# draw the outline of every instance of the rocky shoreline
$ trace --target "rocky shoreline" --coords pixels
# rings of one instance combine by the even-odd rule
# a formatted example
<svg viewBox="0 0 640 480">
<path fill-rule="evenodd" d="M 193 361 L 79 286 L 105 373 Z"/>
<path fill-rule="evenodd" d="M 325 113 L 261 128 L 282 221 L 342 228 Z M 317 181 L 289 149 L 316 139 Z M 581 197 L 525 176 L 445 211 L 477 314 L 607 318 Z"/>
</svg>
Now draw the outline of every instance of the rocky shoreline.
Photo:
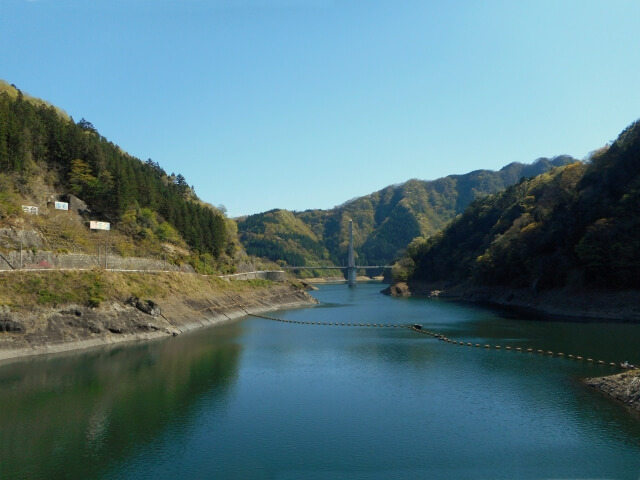
<svg viewBox="0 0 640 480">
<path fill-rule="evenodd" d="M 587 385 L 598 390 L 608 396 L 618 401 L 623 403 L 629 407 L 640 412 L 640 369 L 637 369 L 618 374 L 602 377 L 589 378 L 584 381 Z"/>
<path fill-rule="evenodd" d="M 445 298 L 458 301 L 479 303 L 521 310 L 544 315 L 591 319 L 640 322 L 640 291 L 588 291 L 554 290 L 537 292 L 530 289 L 520 289 L 500 287 L 481 287 L 465 285 L 457 285 L 398 282 L 387 287 L 382 293 L 393 296 L 421 296 Z"/>
<path fill-rule="evenodd" d="M 27 311 L 0 311 L 0 362 L 33 355 L 56 353 L 116 343 L 173 336 L 192 330 L 233 320 L 244 316 L 248 313 L 258 313 L 280 309 L 305 307 L 319 302 L 300 288 L 288 283 L 251 288 L 215 288 L 190 297 L 188 292 L 179 292 L 156 301 L 132 297 L 123 301 L 114 299 L 105 302 L 97 308 L 70 304 L 53 308 L 31 308 Z"/>
</svg>

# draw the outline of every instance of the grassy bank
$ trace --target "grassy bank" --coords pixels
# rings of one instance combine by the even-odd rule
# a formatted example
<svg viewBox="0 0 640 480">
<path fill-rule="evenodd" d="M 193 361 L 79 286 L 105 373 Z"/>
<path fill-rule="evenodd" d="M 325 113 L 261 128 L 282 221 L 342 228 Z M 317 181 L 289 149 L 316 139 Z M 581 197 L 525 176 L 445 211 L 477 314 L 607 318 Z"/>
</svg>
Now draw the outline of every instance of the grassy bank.
<svg viewBox="0 0 640 480">
<path fill-rule="evenodd" d="M 239 282 L 228 282 L 215 277 L 170 272 L 154 273 L 137 273 L 111 272 L 102 270 L 84 271 L 53 271 L 36 272 L 7 272 L 0 275 L 0 307 L 5 307 L 13 311 L 28 311 L 40 307 L 57 307 L 67 304 L 73 304 L 95 308 L 108 301 L 124 302 L 131 297 L 147 298 L 160 301 L 171 296 L 184 295 L 196 299 L 205 298 L 217 292 L 230 292 L 239 293 L 271 286 L 272 282 L 265 280 L 251 280 Z"/>
</svg>

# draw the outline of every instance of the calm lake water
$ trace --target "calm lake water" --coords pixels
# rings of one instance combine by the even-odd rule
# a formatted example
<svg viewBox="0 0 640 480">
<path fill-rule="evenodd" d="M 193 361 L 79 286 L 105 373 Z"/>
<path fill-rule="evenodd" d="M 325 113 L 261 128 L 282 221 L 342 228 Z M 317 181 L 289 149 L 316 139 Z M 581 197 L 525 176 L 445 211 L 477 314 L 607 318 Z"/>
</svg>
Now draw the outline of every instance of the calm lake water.
<svg viewBox="0 0 640 480">
<path fill-rule="evenodd" d="M 640 416 L 581 385 L 580 378 L 614 373 L 612 368 L 539 355 L 456 346 L 404 329 L 308 326 L 250 318 L 172 338 L 0 365 L 0 479 L 46 478 L 163 479 L 366 479 L 467 478 L 496 479 L 583 478 L 640 479 Z M 359 284 L 354 290 L 342 285 L 327 285 L 314 292 L 322 306 L 277 312 L 270 315 L 302 321 L 423 324 L 426 329 L 443 333 L 452 339 L 565 352 L 611 361 L 640 362 L 640 325 L 541 321 L 438 300 L 389 298 L 380 294 L 380 284 Z"/>
</svg>

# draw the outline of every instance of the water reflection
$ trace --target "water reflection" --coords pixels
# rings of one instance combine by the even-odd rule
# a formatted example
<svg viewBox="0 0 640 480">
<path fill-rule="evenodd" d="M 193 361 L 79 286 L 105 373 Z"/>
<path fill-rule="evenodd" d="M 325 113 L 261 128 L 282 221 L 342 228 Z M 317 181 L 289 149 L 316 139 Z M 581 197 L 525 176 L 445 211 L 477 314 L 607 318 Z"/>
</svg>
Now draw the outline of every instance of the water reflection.
<svg viewBox="0 0 640 480">
<path fill-rule="evenodd" d="M 0 412 L 0 478 L 21 478 L 249 478 L 637 478 L 640 471 L 640 420 L 622 407 L 579 384 L 582 377 L 608 372 L 607 368 L 548 356 L 453 345 L 404 329 L 296 325 L 251 317 L 235 324 L 203 330 L 163 341 L 94 351 L 80 355 L 25 362 L 0 368 L 0 394 L 4 404 Z M 273 313 L 276 317 L 319 322 L 420 324 L 458 339 L 505 345 L 510 343 L 550 349 L 569 343 L 585 355 L 595 346 L 610 354 L 637 332 L 622 325 L 544 323 L 509 319 L 494 311 L 437 301 L 389 298 L 378 294 L 379 288 L 361 285 L 351 290 L 344 285 L 323 287 L 314 294 L 325 303 L 321 307 Z"/>
<path fill-rule="evenodd" d="M 218 329 L 213 336 L 211 330 L 189 335 L 183 341 L 179 338 L 97 349 L 88 352 L 41 358 L 0 366 L 0 396 L 2 403 L 0 410 L 0 478 L 85 478 L 94 477 L 118 463 L 134 449 L 141 449 L 171 423 L 172 429 L 183 430 L 200 398 L 207 392 L 221 405 L 225 403 L 228 391 L 237 376 L 237 363 L 242 348 L 234 340 L 240 330 L 237 324 Z"/>
</svg>

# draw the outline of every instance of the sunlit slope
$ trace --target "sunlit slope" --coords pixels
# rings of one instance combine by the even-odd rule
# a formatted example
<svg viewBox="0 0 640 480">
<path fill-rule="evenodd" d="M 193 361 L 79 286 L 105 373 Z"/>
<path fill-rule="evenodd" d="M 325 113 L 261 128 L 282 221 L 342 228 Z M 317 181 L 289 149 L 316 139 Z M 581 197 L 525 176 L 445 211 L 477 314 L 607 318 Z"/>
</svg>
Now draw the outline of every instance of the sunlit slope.
<svg viewBox="0 0 640 480">
<path fill-rule="evenodd" d="M 462 212 L 473 199 L 497 192 L 516 182 L 521 178 L 535 176 L 557 166 L 564 165 L 576 161 L 570 157 L 562 156 L 551 159 L 540 159 L 529 165 L 514 163 L 506 166 L 499 171 L 479 170 L 463 175 L 453 175 L 432 181 L 413 179 L 401 184 L 390 186 L 366 196 L 356 198 L 330 210 L 309 210 L 302 212 L 290 212 L 283 210 L 274 210 L 238 219 L 238 226 L 241 240 L 248 253 L 295 265 L 324 263 L 328 261 L 341 266 L 346 260 L 348 241 L 348 229 L 349 219 L 354 221 L 354 241 L 358 265 L 387 265 L 400 255 L 414 238 L 430 236 L 439 230 L 454 217 Z"/>
<path fill-rule="evenodd" d="M 469 281 L 478 285 L 507 285 L 515 287 L 529 287 L 535 290 L 567 286 L 621 289 L 640 287 L 640 137 L 640 123 L 636 122 L 623 131 L 613 144 L 594 153 L 588 164 L 576 163 L 518 183 L 498 194 L 478 199 L 442 232 L 420 245 L 415 245 L 403 261 L 410 279 L 427 281 L 446 280 L 457 282 Z"/>
</svg>

